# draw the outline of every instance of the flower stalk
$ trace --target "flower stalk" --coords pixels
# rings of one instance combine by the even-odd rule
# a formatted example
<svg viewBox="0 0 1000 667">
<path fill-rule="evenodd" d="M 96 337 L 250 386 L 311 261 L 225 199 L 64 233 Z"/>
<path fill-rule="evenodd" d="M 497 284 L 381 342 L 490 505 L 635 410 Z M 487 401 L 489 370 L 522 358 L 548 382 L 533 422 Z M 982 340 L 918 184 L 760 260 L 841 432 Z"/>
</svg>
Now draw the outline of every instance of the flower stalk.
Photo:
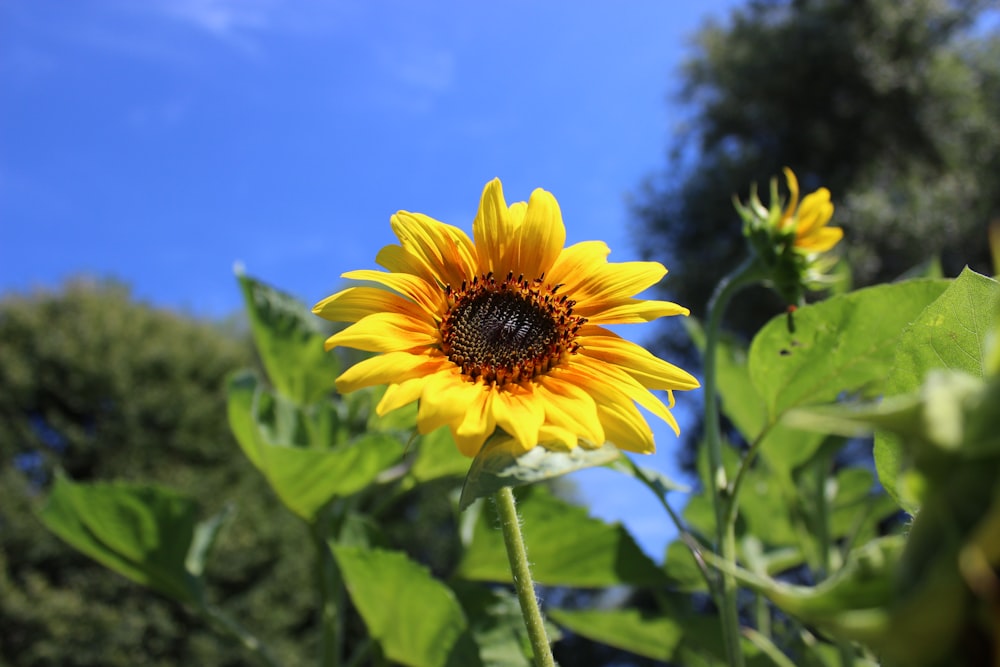
<svg viewBox="0 0 1000 667">
<path fill-rule="evenodd" d="M 764 267 L 754 258 L 749 258 L 719 283 L 709 303 L 704 360 L 705 435 L 709 458 L 709 483 L 716 521 L 716 549 L 727 564 L 736 565 L 735 520 L 734 498 L 731 494 L 723 462 L 717 391 L 716 355 L 724 312 L 733 295 L 748 285 L 764 277 Z M 734 577 L 728 573 L 722 573 L 717 594 L 727 660 L 732 667 L 740 667 L 744 664 L 740 641 L 740 627 L 737 603 L 737 587 Z"/>
<path fill-rule="evenodd" d="M 524 621 L 532 648 L 535 667 L 556 667 L 535 591 L 522 535 L 513 492 L 509 487 L 502 487 L 494 496 L 502 530 L 513 579 Z"/>
</svg>

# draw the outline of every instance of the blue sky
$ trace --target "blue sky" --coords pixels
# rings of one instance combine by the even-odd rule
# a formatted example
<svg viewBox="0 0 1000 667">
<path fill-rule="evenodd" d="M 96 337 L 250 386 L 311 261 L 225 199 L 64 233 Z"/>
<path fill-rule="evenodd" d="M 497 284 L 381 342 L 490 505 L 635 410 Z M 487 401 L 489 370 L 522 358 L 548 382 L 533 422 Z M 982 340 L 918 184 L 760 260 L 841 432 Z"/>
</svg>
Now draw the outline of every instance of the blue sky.
<svg viewBox="0 0 1000 667">
<path fill-rule="evenodd" d="M 684 115 L 670 100 L 692 32 L 708 17 L 723 21 L 737 0 L 709 0 L 698 3 L 657 0 L 500 3 L 282 0 L 6 0 L 0 10 L 0 292 L 55 286 L 69 276 L 84 274 L 122 278 L 146 301 L 200 315 L 221 316 L 240 308 L 232 264 L 240 260 L 248 272 L 312 303 L 340 288 L 342 271 L 373 267 L 376 249 L 395 241 L 387 220 L 398 209 L 421 212 L 469 230 L 483 185 L 496 175 L 502 179 L 508 201 L 525 200 L 536 186 L 552 191 L 560 202 L 570 242 L 595 238 L 609 242 L 612 262 L 639 258 L 626 202 L 645 176 L 664 167 L 666 145 Z M 596 515 L 625 521 L 647 549 L 659 553 L 671 531 L 648 491 L 603 469 L 575 477 Z M 658 453 L 639 462 L 670 473 L 677 439 L 656 423 Z M 641 343 L 655 335 L 652 326 L 622 332 Z M 701 392 L 679 397 L 681 410 L 697 409 Z"/>
</svg>

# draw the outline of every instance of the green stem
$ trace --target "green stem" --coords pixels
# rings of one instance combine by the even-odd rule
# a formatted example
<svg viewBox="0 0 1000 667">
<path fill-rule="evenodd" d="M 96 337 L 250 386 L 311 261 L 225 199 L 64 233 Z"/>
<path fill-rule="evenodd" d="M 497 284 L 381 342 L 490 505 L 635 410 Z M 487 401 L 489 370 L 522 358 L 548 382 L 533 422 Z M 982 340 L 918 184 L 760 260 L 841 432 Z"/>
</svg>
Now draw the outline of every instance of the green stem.
<svg viewBox="0 0 1000 667">
<path fill-rule="evenodd" d="M 235 639 L 251 653 L 262 666 L 269 667 L 278 667 L 279 664 L 264 644 L 254 635 L 233 619 L 216 607 L 206 604 L 202 604 L 198 608 L 202 616 L 211 624 L 220 629 L 226 634 Z"/>
<path fill-rule="evenodd" d="M 716 354 L 721 331 L 721 322 L 727 306 L 734 294 L 747 285 L 757 281 L 762 276 L 759 266 L 753 259 L 749 259 L 720 281 L 708 305 L 708 321 L 706 326 L 704 359 L 705 435 L 709 458 L 709 482 L 716 520 L 717 547 L 722 558 L 733 566 L 736 561 L 735 522 L 727 521 L 731 501 L 722 455 L 716 371 Z M 724 571 L 721 576 L 721 607 L 720 611 L 723 636 L 728 662 L 731 667 L 742 667 L 744 663 L 740 640 L 740 628 L 737 604 L 737 590 L 735 578 Z"/>
<path fill-rule="evenodd" d="M 513 493 L 509 487 L 503 487 L 494 495 L 512 574 L 524 621 L 532 647 L 536 667 L 556 667 L 535 592 L 515 504 Z"/>
</svg>

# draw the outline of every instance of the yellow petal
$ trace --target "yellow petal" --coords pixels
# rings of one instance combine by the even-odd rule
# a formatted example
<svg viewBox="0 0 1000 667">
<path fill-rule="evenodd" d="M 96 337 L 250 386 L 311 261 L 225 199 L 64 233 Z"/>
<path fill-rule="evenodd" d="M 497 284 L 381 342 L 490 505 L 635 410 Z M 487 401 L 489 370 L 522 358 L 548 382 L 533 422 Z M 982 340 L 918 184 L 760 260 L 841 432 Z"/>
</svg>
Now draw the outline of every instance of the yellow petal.
<svg viewBox="0 0 1000 667">
<path fill-rule="evenodd" d="M 418 399 L 429 379 L 437 375 L 415 377 L 398 383 L 389 385 L 376 408 L 376 412 L 379 416 L 383 416 L 396 409 L 406 406 Z"/>
<path fill-rule="evenodd" d="M 492 403 L 493 416 L 497 425 L 516 440 L 519 446 L 526 451 L 538 444 L 538 431 L 544 421 L 544 410 L 540 404 L 529 391 L 523 389 L 517 385 L 509 385 L 503 389 L 495 390 Z"/>
<path fill-rule="evenodd" d="M 542 189 L 536 189 L 531 195 L 522 224 L 518 228 L 518 245 L 514 267 L 515 273 L 522 273 L 530 280 L 548 273 L 564 248 L 566 233 L 558 203 L 552 194 Z"/>
<path fill-rule="evenodd" d="M 465 379 L 456 368 L 452 368 L 437 374 L 425 385 L 418 412 L 418 422 L 421 433 L 428 433 L 444 425 L 457 425 L 461 423 L 467 410 L 473 405 L 486 401 L 484 385 L 471 382 Z"/>
<path fill-rule="evenodd" d="M 539 430 L 538 441 L 548 449 L 569 451 L 575 448 L 579 445 L 579 436 L 572 430 L 561 427 L 551 425 L 546 422 Z"/>
<path fill-rule="evenodd" d="M 628 324 L 649 322 L 662 317 L 680 315 L 686 316 L 690 313 L 689 309 L 668 301 L 630 299 L 622 304 L 602 309 L 587 316 L 588 324 Z"/>
<path fill-rule="evenodd" d="M 336 381 L 337 389 L 342 395 L 365 387 L 383 384 L 399 383 L 415 377 L 433 374 L 451 362 L 439 354 L 416 354 L 401 351 L 386 353 L 358 362 L 339 376 Z"/>
<path fill-rule="evenodd" d="M 610 252 L 609 247 L 602 241 L 583 241 L 564 248 L 554 263 L 552 268 L 545 278 L 550 285 L 563 284 L 571 290 L 575 288 L 577 279 L 581 276 L 592 271 L 595 266 L 606 264 L 606 258 Z M 568 293 L 565 288 L 562 293 Z"/>
<path fill-rule="evenodd" d="M 469 435 L 462 435 L 458 433 L 454 427 L 451 427 L 451 433 L 458 449 L 465 456 L 473 458 L 479 453 L 488 435 L 484 433 L 473 433 Z"/>
<path fill-rule="evenodd" d="M 370 287 L 352 287 L 337 293 L 317 303 L 311 312 L 325 319 L 336 322 L 355 322 L 370 314 L 388 312 L 408 315 L 415 318 L 434 316 L 412 302 L 388 290 Z"/>
<path fill-rule="evenodd" d="M 387 312 L 368 315 L 352 325 L 328 338 L 325 343 L 325 349 L 330 350 L 338 346 L 342 346 L 372 352 L 389 352 L 437 346 L 440 342 L 440 335 L 436 327 L 424 320 L 396 313 Z"/>
<path fill-rule="evenodd" d="M 477 386 L 482 387 L 482 393 L 477 396 L 477 400 L 467 406 L 461 421 L 455 429 L 455 433 L 462 437 L 481 436 L 480 446 L 485 438 L 492 434 L 497 426 L 493 415 L 492 404 L 495 397 L 495 390 L 478 382 Z"/>
<path fill-rule="evenodd" d="M 381 284 L 399 293 L 420 305 L 429 312 L 436 312 L 443 313 L 446 308 L 443 292 L 436 286 L 415 275 L 400 273 L 390 273 L 372 270 L 355 270 L 342 274 L 343 278 L 354 280 L 369 281 Z"/>
<path fill-rule="evenodd" d="M 832 218 L 834 207 L 830 200 L 830 192 L 825 187 L 805 196 L 799 209 L 796 233 L 798 237 L 808 236 L 813 230 L 826 224 Z"/>
<path fill-rule="evenodd" d="M 618 336 L 609 331 L 605 331 L 606 335 L 581 337 L 581 354 L 593 358 L 598 359 L 618 367 L 626 372 L 648 389 L 675 390 L 688 390 L 698 388 L 700 384 L 696 378 L 686 371 L 653 355 L 644 348 Z"/>
<path fill-rule="evenodd" d="M 639 411 L 630 403 L 611 403 L 606 405 L 599 405 L 599 414 L 607 436 L 607 440 L 619 448 L 628 451 L 644 454 L 651 454 L 655 452 L 655 444 L 652 432 L 648 424 Z"/>
<path fill-rule="evenodd" d="M 823 227 L 816 230 L 807 237 L 797 240 L 795 244 L 796 249 L 804 252 L 813 253 L 825 252 L 829 250 L 839 242 L 843 236 L 843 229 L 838 227 Z"/>
<path fill-rule="evenodd" d="M 557 371 L 540 377 L 537 381 L 536 396 L 543 404 L 546 423 L 570 430 L 593 443 L 602 444 L 605 439 L 603 428 L 597 414 L 597 407 L 593 398 L 581 387 L 562 378 Z"/>
<path fill-rule="evenodd" d="M 614 387 L 647 410 L 662 419 L 676 428 L 676 421 L 663 403 L 646 388 L 624 370 L 616 366 L 603 361 L 582 355 L 575 355 L 572 361 L 574 371 L 590 377 L 590 383 L 598 386 L 604 385 Z M 586 388 L 590 390 L 590 384 Z"/>
<path fill-rule="evenodd" d="M 663 265 L 657 262 L 636 262 L 611 263 L 590 271 L 588 275 L 583 275 L 575 284 L 567 283 L 567 291 L 577 302 L 573 312 L 586 317 L 599 314 L 602 310 L 626 303 L 635 295 L 656 284 L 666 275 L 667 271 Z"/>
<path fill-rule="evenodd" d="M 424 277 L 437 279 L 443 284 L 457 285 L 475 274 L 475 264 L 472 245 L 465 234 L 458 229 L 440 222 L 423 214 L 401 211 L 391 217 L 391 226 L 399 239 L 404 250 L 416 258 L 420 265 L 425 267 Z"/>
<path fill-rule="evenodd" d="M 785 166 L 784 171 L 790 195 L 790 199 L 778 225 L 779 229 L 783 229 L 795 214 L 798 205 L 799 193 L 799 185 L 796 177 L 793 171 L 789 168 Z"/>
<path fill-rule="evenodd" d="M 478 255 L 478 266 L 481 272 L 486 273 L 491 271 L 503 276 L 512 269 L 510 258 L 513 240 L 512 226 L 508 218 L 509 212 L 503 195 L 502 186 L 499 179 L 494 179 L 485 186 L 478 211 L 473 224 L 474 241 Z"/>
</svg>

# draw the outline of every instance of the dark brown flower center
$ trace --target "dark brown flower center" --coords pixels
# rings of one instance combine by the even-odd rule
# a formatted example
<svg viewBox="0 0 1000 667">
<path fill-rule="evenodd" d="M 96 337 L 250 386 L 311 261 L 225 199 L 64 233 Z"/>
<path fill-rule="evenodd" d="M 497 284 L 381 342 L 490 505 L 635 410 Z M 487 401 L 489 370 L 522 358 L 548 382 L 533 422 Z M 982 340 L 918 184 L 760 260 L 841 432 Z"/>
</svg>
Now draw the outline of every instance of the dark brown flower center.
<svg viewBox="0 0 1000 667">
<path fill-rule="evenodd" d="M 473 380 L 481 378 L 488 384 L 504 385 L 528 380 L 550 370 L 580 347 L 576 342 L 577 333 L 587 319 L 572 314 L 575 302 L 564 295 L 556 296 L 560 285 L 552 287 L 544 284 L 542 277 L 530 282 L 520 276 L 515 279 L 511 272 L 505 280 L 498 281 L 491 273 L 463 283 L 460 289 L 446 288 L 450 306 L 441 324 L 442 348 L 449 359 L 461 368 L 464 375 Z"/>
</svg>

